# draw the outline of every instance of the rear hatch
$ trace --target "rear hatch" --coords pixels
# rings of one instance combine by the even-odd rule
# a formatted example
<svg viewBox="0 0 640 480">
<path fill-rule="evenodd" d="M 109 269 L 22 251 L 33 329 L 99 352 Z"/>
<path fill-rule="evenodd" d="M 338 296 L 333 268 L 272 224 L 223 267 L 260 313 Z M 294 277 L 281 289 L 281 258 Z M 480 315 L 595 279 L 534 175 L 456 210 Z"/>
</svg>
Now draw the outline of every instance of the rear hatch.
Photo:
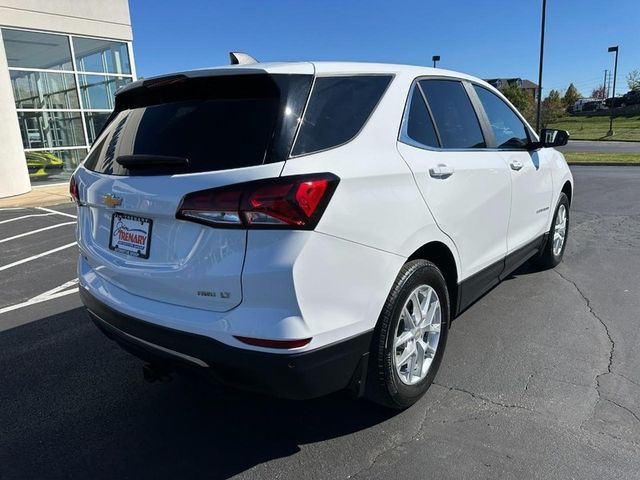
<svg viewBox="0 0 640 480">
<path fill-rule="evenodd" d="M 312 75 L 294 74 L 241 73 L 191 77 L 179 75 L 143 82 L 116 95 L 116 111 L 95 143 L 84 164 L 74 176 L 80 194 L 79 223 L 79 242 L 83 255 L 97 275 L 135 295 L 183 306 L 226 312 L 242 301 L 241 276 L 245 254 L 247 234 L 245 229 L 215 228 L 175 217 L 184 196 L 195 191 L 259 179 L 279 176 L 285 159 L 289 152 L 312 82 Z"/>
</svg>

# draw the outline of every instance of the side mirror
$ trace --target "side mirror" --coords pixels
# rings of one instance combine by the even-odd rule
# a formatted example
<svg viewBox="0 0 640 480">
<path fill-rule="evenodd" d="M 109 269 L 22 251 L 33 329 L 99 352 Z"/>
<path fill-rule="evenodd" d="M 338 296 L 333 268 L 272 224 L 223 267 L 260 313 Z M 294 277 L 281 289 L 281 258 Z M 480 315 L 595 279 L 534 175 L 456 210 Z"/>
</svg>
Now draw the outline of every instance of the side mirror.
<svg viewBox="0 0 640 480">
<path fill-rule="evenodd" d="M 558 147 L 566 145 L 568 142 L 569 136 L 569 132 L 564 130 L 548 129 L 542 129 L 540 133 L 540 146 L 545 147 Z"/>
</svg>

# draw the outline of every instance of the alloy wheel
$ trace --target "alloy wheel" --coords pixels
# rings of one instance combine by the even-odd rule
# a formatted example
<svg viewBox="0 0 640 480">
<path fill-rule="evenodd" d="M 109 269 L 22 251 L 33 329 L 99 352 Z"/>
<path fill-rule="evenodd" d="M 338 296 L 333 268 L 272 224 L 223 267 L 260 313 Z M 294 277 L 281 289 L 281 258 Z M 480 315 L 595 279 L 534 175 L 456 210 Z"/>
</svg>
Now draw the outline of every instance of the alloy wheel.
<svg viewBox="0 0 640 480">
<path fill-rule="evenodd" d="M 440 337 L 442 318 L 442 310 L 439 297 L 434 289 L 428 285 L 420 285 L 410 294 L 402 309 L 393 344 L 394 349 L 393 356 L 394 365 L 401 381 L 408 385 L 413 385 L 424 379 L 427 375 L 436 353 Z"/>
</svg>

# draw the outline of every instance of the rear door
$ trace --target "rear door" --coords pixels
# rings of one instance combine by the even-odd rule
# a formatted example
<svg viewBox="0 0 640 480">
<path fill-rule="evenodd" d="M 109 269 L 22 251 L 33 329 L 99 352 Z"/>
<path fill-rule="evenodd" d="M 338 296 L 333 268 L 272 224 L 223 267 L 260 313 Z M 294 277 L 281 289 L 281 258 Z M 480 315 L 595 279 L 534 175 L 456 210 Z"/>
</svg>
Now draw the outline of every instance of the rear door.
<svg viewBox="0 0 640 480">
<path fill-rule="evenodd" d="M 179 76 L 152 81 L 118 95 L 114 117 L 97 140 L 83 165 L 75 174 L 82 204 L 79 210 L 79 244 L 83 255 L 95 274 L 132 294 L 168 303 L 225 312 L 239 304 L 242 298 L 241 279 L 246 243 L 246 230 L 216 228 L 176 218 L 176 212 L 184 196 L 192 192 L 261 178 L 278 177 L 282 169 L 284 157 L 289 151 L 311 84 L 311 75 L 285 75 L 245 74 L 241 75 L 188 78 Z"/>
<path fill-rule="evenodd" d="M 511 209 L 507 241 L 509 260 L 515 264 L 520 263 L 537 248 L 535 244 L 548 227 L 551 211 L 552 189 L 551 167 L 542 150 L 531 151 L 527 149 L 531 135 L 527 126 L 506 102 L 488 89 L 474 84 L 474 90 L 478 96 L 494 135 L 496 145 L 509 169 L 511 181 Z M 507 270 L 511 269 L 512 265 L 507 265 Z"/>
<path fill-rule="evenodd" d="M 506 239 L 508 226 L 510 202 L 510 181 L 508 169 L 500 153 L 487 150 L 483 132 L 467 92 L 468 87 L 458 80 L 444 79 L 428 79 L 417 82 L 413 88 L 403 124 L 399 151 L 414 173 L 416 180 L 429 209 L 441 230 L 451 238 L 457 247 L 464 277 L 468 277 L 481 271 L 476 288 L 482 290 L 496 283 L 507 248 Z"/>
</svg>

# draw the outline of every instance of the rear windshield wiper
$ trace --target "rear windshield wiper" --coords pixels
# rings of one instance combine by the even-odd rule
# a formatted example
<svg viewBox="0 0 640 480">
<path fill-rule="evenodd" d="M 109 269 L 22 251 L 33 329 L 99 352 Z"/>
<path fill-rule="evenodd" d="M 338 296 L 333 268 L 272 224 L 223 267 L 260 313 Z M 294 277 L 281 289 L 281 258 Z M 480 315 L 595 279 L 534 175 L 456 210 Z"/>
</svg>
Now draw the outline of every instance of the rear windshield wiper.
<svg viewBox="0 0 640 480">
<path fill-rule="evenodd" d="M 142 154 L 137 154 L 133 155 L 122 155 L 117 157 L 116 162 L 127 169 L 143 169 L 151 167 L 187 167 L 190 163 L 187 158 L 171 156 Z"/>
</svg>

